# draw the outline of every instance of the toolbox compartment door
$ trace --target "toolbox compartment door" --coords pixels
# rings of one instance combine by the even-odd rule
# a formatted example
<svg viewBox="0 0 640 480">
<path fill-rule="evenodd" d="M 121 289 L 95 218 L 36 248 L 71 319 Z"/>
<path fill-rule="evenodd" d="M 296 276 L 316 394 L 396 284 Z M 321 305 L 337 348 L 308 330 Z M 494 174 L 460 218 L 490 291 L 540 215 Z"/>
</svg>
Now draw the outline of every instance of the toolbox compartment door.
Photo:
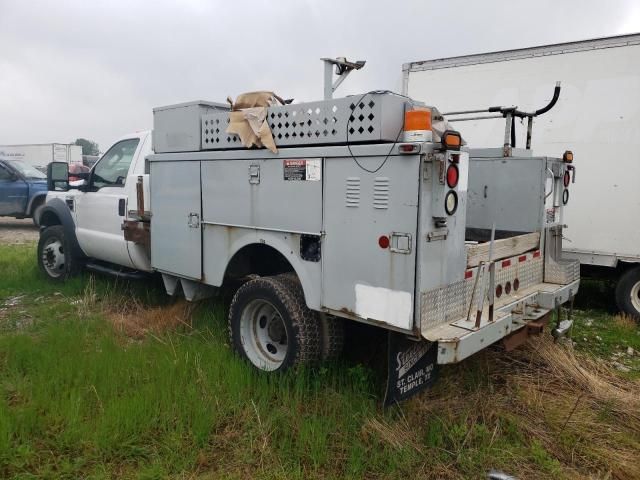
<svg viewBox="0 0 640 480">
<path fill-rule="evenodd" d="M 380 157 L 357 157 L 357 164 L 353 158 L 325 158 L 324 211 L 324 235 L 322 251 L 323 273 L 323 306 L 339 314 L 408 330 L 413 329 L 419 186 L 419 155 Z M 374 173 L 366 172 L 375 170 L 384 162 L 383 166 Z M 380 237 L 386 237 L 390 244 L 385 248 L 386 241 Z"/>
<path fill-rule="evenodd" d="M 150 187 L 153 209 L 151 223 L 151 263 L 153 268 L 163 272 L 175 274 L 184 277 L 200 280 L 202 275 L 201 198 L 200 161 L 163 161 L 161 162 L 150 162 Z"/>
</svg>

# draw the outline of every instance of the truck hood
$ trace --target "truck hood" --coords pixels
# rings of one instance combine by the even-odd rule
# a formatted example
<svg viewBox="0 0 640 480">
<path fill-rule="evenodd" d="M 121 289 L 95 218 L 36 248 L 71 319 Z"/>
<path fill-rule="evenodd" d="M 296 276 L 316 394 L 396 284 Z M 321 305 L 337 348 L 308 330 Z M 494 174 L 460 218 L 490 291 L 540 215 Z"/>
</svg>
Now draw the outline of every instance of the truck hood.
<svg viewBox="0 0 640 480">
<path fill-rule="evenodd" d="M 31 188 L 39 190 L 46 190 L 47 188 L 47 183 L 46 179 L 28 179 L 27 178 L 26 183 L 28 183 Z"/>
</svg>

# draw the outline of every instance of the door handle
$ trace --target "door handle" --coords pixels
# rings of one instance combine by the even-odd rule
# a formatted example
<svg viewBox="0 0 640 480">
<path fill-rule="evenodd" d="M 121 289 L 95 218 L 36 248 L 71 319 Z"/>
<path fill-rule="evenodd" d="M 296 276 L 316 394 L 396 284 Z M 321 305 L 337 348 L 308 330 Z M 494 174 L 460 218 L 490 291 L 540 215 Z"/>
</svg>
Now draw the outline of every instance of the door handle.
<svg viewBox="0 0 640 480">
<path fill-rule="evenodd" d="M 123 198 L 120 198 L 118 204 L 118 215 L 121 216 L 125 216 L 126 202 L 127 201 Z"/>
</svg>

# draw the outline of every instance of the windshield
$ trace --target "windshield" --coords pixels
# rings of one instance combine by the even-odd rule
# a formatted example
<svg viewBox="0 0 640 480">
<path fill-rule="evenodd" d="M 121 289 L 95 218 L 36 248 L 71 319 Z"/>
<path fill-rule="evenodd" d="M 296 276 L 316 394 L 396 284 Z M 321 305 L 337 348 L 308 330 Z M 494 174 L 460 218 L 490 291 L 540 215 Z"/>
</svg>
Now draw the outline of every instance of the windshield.
<svg viewBox="0 0 640 480">
<path fill-rule="evenodd" d="M 46 179 L 46 175 L 33 167 L 24 163 L 20 161 L 14 160 L 8 160 L 7 162 L 16 170 L 27 179 Z"/>
</svg>

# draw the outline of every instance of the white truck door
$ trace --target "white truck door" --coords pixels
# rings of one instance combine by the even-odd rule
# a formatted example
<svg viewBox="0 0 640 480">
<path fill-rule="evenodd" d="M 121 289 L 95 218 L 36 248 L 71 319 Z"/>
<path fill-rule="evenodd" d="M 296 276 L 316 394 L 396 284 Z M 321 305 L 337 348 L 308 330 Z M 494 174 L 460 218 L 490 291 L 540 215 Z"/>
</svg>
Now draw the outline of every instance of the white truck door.
<svg viewBox="0 0 640 480">
<path fill-rule="evenodd" d="M 127 211 L 127 196 L 124 188 L 132 161 L 140 147 L 140 138 L 132 138 L 122 140 L 114 144 L 95 166 L 91 174 L 87 191 L 75 197 L 76 225 L 76 233 L 79 244 L 86 255 L 101 260 L 128 267 L 133 267 L 121 227 Z"/>
</svg>

